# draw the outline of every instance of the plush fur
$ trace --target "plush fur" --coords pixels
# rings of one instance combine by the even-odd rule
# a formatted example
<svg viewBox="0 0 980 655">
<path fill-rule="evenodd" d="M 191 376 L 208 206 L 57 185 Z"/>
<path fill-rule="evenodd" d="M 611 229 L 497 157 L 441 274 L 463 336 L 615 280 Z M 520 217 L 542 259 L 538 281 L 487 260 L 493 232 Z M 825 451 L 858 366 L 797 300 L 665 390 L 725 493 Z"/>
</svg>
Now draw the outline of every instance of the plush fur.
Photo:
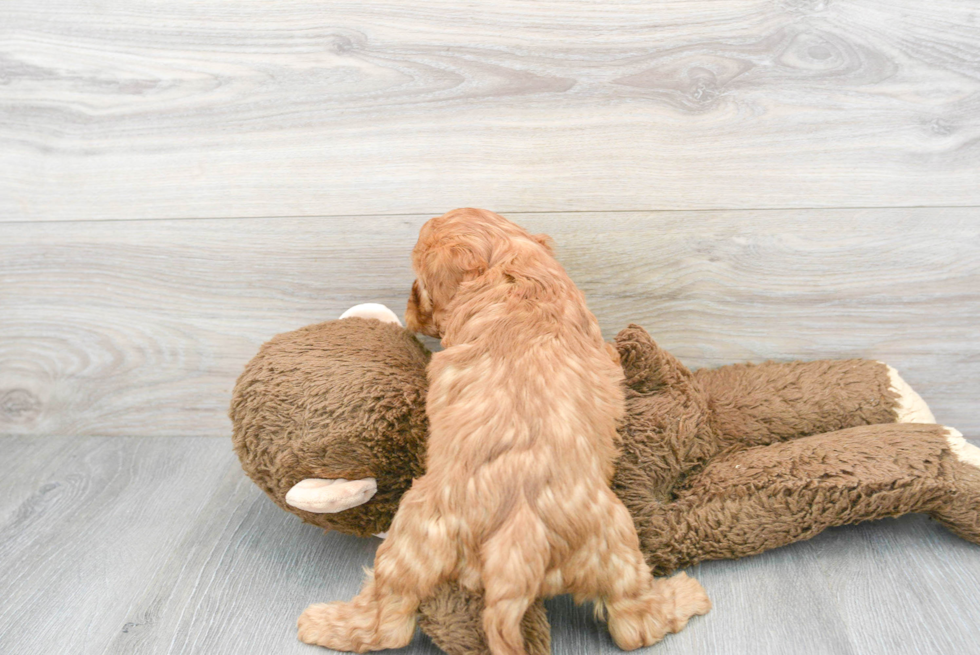
<svg viewBox="0 0 980 655">
<path fill-rule="evenodd" d="M 429 428 L 423 405 L 428 388 L 425 369 L 432 354 L 408 331 L 372 320 L 350 318 L 282 334 L 264 344 L 237 381 L 230 416 L 234 426 L 234 447 L 248 474 L 281 507 L 318 526 L 364 537 L 387 531 L 402 496 L 424 472 L 425 445 Z M 309 478 L 346 479 L 376 478 L 378 491 L 372 501 L 337 514 L 318 514 L 299 510 L 285 503 L 286 494 L 296 483 Z"/>
<path fill-rule="evenodd" d="M 896 423 L 901 402 L 882 363 L 864 360 L 730 366 L 692 372 L 663 350 L 638 326 L 630 326 L 615 339 L 627 383 L 626 409 L 613 488 L 632 515 L 647 562 L 657 576 L 708 559 L 741 557 L 814 536 L 827 527 L 913 512 L 926 512 L 966 540 L 980 544 L 980 468 L 971 463 L 980 451 L 944 426 Z M 426 351 L 406 329 L 374 320 L 351 318 L 319 324 L 274 338 L 249 364 L 236 387 L 232 408 L 235 445 L 245 470 L 281 507 L 320 527 L 363 535 L 386 529 L 409 478 L 422 474 L 427 428 L 424 405 Z M 488 652 L 481 618 L 483 597 L 447 582 L 420 606 L 419 624 L 440 648 L 453 655 L 476 655 Z M 377 477 L 379 493 L 366 504 L 335 514 L 311 514 L 286 505 L 283 497 L 293 483 L 306 477 L 352 478 Z M 549 626 L 541 603 L 530 606 L 522 624 L 527 651 L 537 654 L 549 653 Z"/>
<path fill-rule="evenodd" d="M 616 455 L 616 426 L 624 410 L 623 371 L 608 353 L 598 324 L 583 297 L 542 240 L 490 211 L 456 210 L 424 224 L 412 258 L 417 275 L 406 319 L 409 328 L 440 337 L 445 349 L 432 357 L 428 367 L 429 445 L 425 472 L 405 494 L 360 594 L 351 601 L 310 606 L 298 620 L 301 640 L 339 650 L 360 652 L 407 646 L 415 630 L 417 606 L 446 581 L 456 581 L 468 591 L 483 593 L 483 625 L 490 651 L 499 655 L 526 653 L 521 623 L 527 608 L 539 598 L 572 592 L 578 601 L 596 600 L 605 611 L 613 640 L 625 650 L 651 645 L 711 608 L 705 592 L 685 574 L 655 581 L 643 556 L 631 516 L 609 487 Z"/>
</svg>

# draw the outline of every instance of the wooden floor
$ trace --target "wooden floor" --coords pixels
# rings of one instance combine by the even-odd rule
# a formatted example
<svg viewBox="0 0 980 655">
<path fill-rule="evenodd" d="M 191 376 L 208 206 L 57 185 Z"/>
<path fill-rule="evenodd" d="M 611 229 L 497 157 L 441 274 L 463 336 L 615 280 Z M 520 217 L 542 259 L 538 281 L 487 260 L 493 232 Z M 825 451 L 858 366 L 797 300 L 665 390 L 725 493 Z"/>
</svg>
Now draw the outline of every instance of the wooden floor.
<svg viewBox="0 0 980 655">
<path fill-rule="evenodd" d="M 291 653 L 313 655 L 324 651 L 295 640 L 294 621 L 309 602 L 349 598 L 359 587 L 362 567 L 371 563 L 378 540 L 323 533 L 278 509 L 242 475 L 226 439 L 201 437 L 66 438 L 0 437 L 0 577 L 4 588 L 0 614 L 0 652 L 9 655 L 51 653 L 110 654 Z M 715 609 L 649 651 L 663 654 L 910 653 L 973 654 L 980 639 L 980 557 L 975 546 L 957 538 L 923 516 L 832 529 L 814 539 L 741 561 L 708 562 L 691 570 L 712 596 Z M 564 597 L 548 602 L 556 654 L 617 652 L 604 627 L 593 620 L 590 607 L 576 607 Z M 420 633 L 406 653 L 440 652 Z"/>
<path fill-rule="evenodd" d="M 744 361 L 869 357 L 895 365 L 944 422 L 980 439 L 980 25 L 976 0 L 669 0 L 638 2 L 247 0 L 3 0 L 0 4 L 0 655 L 63 653 L 318 653 L 294 641 L 294 619 L 308 602 L 352 596 L 377 543 L 318 532 L 275 508 L 241 473 L 230 448 L 227 408 L 234 380 L 261 343 L 280 332 L 332 318 L 359 301 L 384 302 L 401 313 L 412 278 L 408 255 L 423 221 L 456 206 L 485 206 L 554 238 L 561 261 L 584 291 L 608 338 L 635 321 L 692 368 Z M 980 653 L 980 551 L 919 516 L 831 530 L 811 541 L 738 562 L 713 562 L 693 570 L 714 599 L 716 609 L 650 653 Z M 588 610 L 558 599 L 550 603 L 556 653 L 617 652 Z M 421 636 L 412 652 L 436 652 Z"/>
</svg>

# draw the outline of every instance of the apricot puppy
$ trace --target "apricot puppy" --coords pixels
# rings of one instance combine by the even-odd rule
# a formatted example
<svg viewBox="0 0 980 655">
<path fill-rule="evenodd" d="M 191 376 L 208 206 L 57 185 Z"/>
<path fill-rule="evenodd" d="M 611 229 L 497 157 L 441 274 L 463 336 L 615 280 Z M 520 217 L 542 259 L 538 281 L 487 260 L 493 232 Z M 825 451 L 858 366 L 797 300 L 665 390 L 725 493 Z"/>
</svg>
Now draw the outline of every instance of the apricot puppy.
<svg viewBox="0 0 980 655">
<path fill-rule="evenodd" d="M 489 211 L 461 208 L 425 223 L 412 256 L 416 277 L 406 315 L 408 328 L 441 338 L 445 348 L 430 359 L 427 409 L 430 425 L 426 472 L 406 493 L 359 595 L 350 602 L 311 605 L 299 619 L 299 639 L 338 650 L 359 652 L 407 646 L 413 636 L 418 603 L 448 578 L 485 595 L 484 628 L 493 654 L 525 653 L 520 620 L 535 598 L 571 592 L 578 603 L 591 598 L 606 615 L 614 642 L 626 650 L 652 644 L 684 627 L 691 616 L 708 612 L 711 604 L 699 583 L 683 574 L 667 579 L 654 579 L 642 555 L 630 514 L 609 488 L 616 451 L 616 425 L 624 410 L 623 371 L 613 360 L 582 295 L 553 256 L 546 237 L 532 234 Z"/>
</svg>

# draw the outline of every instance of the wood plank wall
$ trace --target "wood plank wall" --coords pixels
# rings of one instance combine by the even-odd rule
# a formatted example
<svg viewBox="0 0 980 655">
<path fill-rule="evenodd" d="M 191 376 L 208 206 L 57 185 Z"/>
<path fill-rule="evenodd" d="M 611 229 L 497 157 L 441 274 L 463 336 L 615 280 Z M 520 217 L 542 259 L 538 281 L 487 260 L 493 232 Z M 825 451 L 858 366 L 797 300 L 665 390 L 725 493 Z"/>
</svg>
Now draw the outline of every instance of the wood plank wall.
<svg viewBox="0 0 980 655">
<path fill-rule="evenodd" d="M 672 0 L 656 3 L 554 2 L 264 2 L 116 0 L 6 0 L 0 8 L 0 433 L 43 435 L 226 435 L 226 406 L 235 377 L 260 344 L 274 334 L 335 316 L 357 301 L 380 301 L 402 312 L 412 277 L 407 257 L 422 221 L 455 206 L 485 206 L 555 238 L 561 258 L 585 291 L 608 336 L 636 321 L 692 367 L 774 358 L 874 357 L 893 363 L 933 406 L 939 420 L 980 438 L 980 14 L 973 0 L 902 1 L 848 0 Z"/>
</svg>

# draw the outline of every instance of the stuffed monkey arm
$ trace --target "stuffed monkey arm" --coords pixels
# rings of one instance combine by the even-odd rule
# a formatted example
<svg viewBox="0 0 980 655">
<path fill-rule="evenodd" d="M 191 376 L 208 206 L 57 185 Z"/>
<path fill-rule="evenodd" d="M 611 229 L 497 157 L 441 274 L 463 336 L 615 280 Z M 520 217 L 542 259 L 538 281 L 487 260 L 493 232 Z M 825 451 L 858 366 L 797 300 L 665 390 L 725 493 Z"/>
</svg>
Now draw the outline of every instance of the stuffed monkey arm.
<svg viewBox="0 0 980 655">
<path fill-rule="evenodd" d="M 737 364 L 710 370 L 697 370 L 694 375 L 706 395 L 714 433 L 723 440 L 748 446 L 760 445 L 857 426 L 902 422 L 935 423 L 926 404 L 891 367 L 877 361 L 854 359 L 781 363 L 767 362 L 759 365 Z"/>
<path fill-rule="evenodd" d="M 637 393 L 669 395 L 703 407 L 718 449 L 765 444 L 857 426 L 901 422 L 936 423 L 925 401 L 899 376 L 896 370 L 880 362 L 863 359 L 730 365 L 715 369 L 701 369 L 692 373 L 672 355 L 659 347 L 641 327 L 632 324 L 615 337 L 628 388 Z"/>
<path fill-rule="evenodd" d="M 646 511 L 634 514 L 643 550 L 656 576 L 705 560 L 743 557 L 812 537 L 829 527 L 915 512 L 925 512 L 963 538 L 980 545 L 980 449 L 968 442 L 954 429 L 932 424 L 888 424 L 857 427 L 776 444 L 736 451 L 715 458 L 702 471 L 688 479 L 671 503 L 652 503 Z"/>
</svg>

